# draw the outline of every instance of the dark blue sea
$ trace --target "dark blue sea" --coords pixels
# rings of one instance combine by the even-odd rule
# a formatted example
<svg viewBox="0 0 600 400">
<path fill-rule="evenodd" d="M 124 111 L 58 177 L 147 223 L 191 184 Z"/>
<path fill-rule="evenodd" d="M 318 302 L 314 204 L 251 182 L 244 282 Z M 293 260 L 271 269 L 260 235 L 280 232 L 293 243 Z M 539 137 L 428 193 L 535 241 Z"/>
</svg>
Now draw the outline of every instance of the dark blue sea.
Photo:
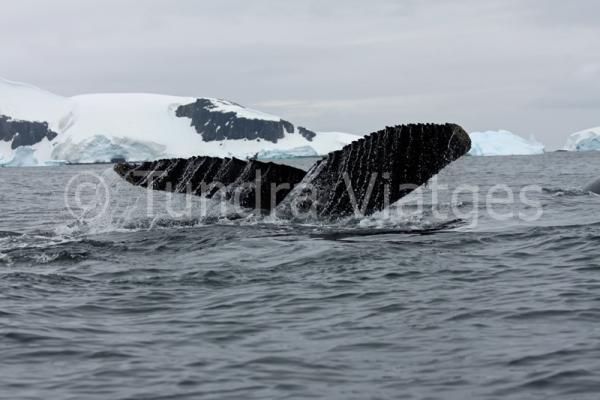
<svg viewBox="0 0 600 400">
<path fill-rule="evenodd" d="M 538 156 L 462 158 L 443 171 L 431 184 L 406 198 L 390 212 L 331 223 L 293 223 L 272 217 L 223 211 L 224 206 L 179 194 L 150 193 L 120 180 L 109 165 L 0 169 L 0 398 L 5 399 L 485 399 L 600 399 L 600 197 L 580 190 L 585 183 L 600 176 L 599 153 L 552 153 Z M 307 169 L 315 159 L 285 161 Z"/>
</svg>

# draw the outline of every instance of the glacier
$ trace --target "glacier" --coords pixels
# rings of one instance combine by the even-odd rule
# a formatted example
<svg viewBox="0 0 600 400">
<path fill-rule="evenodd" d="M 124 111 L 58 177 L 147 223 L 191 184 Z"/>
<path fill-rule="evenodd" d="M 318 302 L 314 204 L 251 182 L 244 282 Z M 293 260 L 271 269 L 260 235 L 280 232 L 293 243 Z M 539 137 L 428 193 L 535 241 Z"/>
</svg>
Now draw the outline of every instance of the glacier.
<svg viewBox="0 0 600 400">
<path fill-rule="evenodd" d="M 532 155 L 544 153 L 545 149 L 543 144 L 532 138 L 527 140 L 511 132 L 504 130 L 493 131 L 473 132 L 469 134 L 472 142 L 471 150 L 468 154 L 474 156 L 496 156 L 519 155 Z"/>
<path fill-rule="evenodd" d="M 53 160 L 67 160 L 72 163 L 100 163 L 111 162 L 115 160 L 142 161 L 150 159 L 157 159 L 166 157 L 166 146 L 156 143 L 146 141 L 134 140 L 128 138 L 110 137 L 99 135 L 93 135 L 95 136 L 75 142 L 70 136 L 63 143 L 57 143 L 52 152 Z"/>
<path fill-rule="evenodd" d="M 570 135 L 567 140 L 564 150 L 571 151 L 600 151 L 600 127 L 596 127 L 576 132 Z"/>
<path fill-rule="evenodd" d="M 32 147 L 28 146 L 23 146 L 15 149 L 10 159 L 5 159 L 2 157 L 0 157 L 0 167 L 22 167 L 37 166 L 41 163 L 36 159 L 35 155 L 35 151 Z"/>
<path fill-rule="evenodd" d="M 91 94 L 68 97 L 63 97 L 28 84 L 10 81 L 0 78 L 0 114 L 7 121 L 25 121 L 40 129 L 47 127 L 47 134 L 39 133 L 30 136 L 36 140 L 43 136 L 42 140 L 27 147 L 17 146 L 19 135 L 18 128 L 0 125 L 0 164 L 5 166 L 20 165 L 52 165 L 64 163 L 87 163 L 110 162 L 116 159 L 139 161 L 178 157 L 185 158 L 198 155 L 221 157 L 234 157 L 245 159 L 261 153 L 269 156 L 322 155 L 340 149 L 361 136 L 337 132 L 316 133 L 290 123 L 276 116 L 250 109 L 226 100 L 207 98 L 183 97 L 142 93 L 123 93 Z M 278 130 L 277 137 L 264 137 L 268 129 L 261 132 L 259 128 L 263 125 L 271 130 Z M 193 118 L 176 114 L 182 107 L 189 107 Z M 248 132 L 253 136 L 241 138 L 226 134 L 236 133 L 241 131 Z M 198 102 L 209 105 L 204 109 L 196 110 L 193 106 Z M 207 118 L 204 124 L 197 124 L 198 110 L 201 118 Z"/>
<path fill-rule="evenodd" d="M 310 146 L 304 146 L 287 150 L 264 150 L 258 153 L 257 158 L 266 160 L 283 159 L 303 157 L 315 157 L 320 155 Z"/>
</svg>

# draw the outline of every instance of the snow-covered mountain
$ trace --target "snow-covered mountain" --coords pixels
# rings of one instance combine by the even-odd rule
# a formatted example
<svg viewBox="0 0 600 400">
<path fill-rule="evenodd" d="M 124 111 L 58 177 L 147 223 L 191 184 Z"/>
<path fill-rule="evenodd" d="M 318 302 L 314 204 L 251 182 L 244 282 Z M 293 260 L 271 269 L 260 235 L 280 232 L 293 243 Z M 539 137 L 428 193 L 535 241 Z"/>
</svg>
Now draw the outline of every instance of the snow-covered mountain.
<svg viewBox="0 0 600 400">
<path fill-rule="evenodd" d="M 534 139 L 527 140 L 517 135 L 505 130 L 494 131 L 476 132 L 470 133 L 472 144 L 469 155 L 480 156 L 525 155 L 541 154 L 544 153 L 544 145 Z"/>
<path fill-rule="evenodd" d="M 354 135 L 338 133 L 316 133 L 275 116 L 246 108 L 230 101 L 208 98 L 179 97 L 153 94 L 91 94 L 67 98 L 56 95 L 30 85 L 0 79 L 0 165 L 35 165 L 62 162 L 82 163 L 107 162 L 118 158 L 134 161 L 171 157 L 190 157 L 196 155 L 245 158 L 260 153 L 280 154 L 302 148 L 305 154 L 324 154 L 338 149 L 360 137 Z"/>
<path fill-rule="evenodd" d="M 565 146 L 565 150 L 572 151 L 600 151 L 600 127 L 597 127 L 577 132 L 570 135 Z"/>
</svg>

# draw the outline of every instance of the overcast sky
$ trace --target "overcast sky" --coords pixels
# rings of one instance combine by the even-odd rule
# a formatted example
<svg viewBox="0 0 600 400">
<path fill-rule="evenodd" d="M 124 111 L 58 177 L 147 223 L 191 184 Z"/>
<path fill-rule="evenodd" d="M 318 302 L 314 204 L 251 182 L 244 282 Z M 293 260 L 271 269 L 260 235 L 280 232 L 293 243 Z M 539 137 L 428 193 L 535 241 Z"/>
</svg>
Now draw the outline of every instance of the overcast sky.
<svg viewBox="0 0 600 400">
<path fill-rule="evenodd" d="M 526 137 L 533 135 L 552 149 L 562 147 L 569 132 L 600 125 L 600 0 L 425 0 L 144 0 L 4 0 L 0 12 L 0 77 L 28 82 L 63 95 L 97 92 L 147 92 L 224 98 L 280 116 L 313 129 L 366 133 L 389 125 L 408 122 L 457 122 L 469 131 L 507 129 Z"/>
</svg>

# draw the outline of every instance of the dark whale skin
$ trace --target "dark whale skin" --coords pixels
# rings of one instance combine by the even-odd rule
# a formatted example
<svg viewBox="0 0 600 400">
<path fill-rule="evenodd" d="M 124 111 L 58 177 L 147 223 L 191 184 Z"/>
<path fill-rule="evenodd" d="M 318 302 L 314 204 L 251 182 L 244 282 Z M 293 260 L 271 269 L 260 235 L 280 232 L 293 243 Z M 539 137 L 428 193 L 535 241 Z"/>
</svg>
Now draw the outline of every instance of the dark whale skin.
<svg viewBox="0 0 600 400">
<path fill-rule="evenodd" d="M 119 163 L 114 166 L 114 170 L 127 181 L 131 184 L 156 190 L 186 193 L 212 198 L 217 195 L 227 200 L 235 200 L 238 205 L 245 208 L 257 208 L 263 210 L 270 210 L 280 203 L 296 184 L 300 182 L 305 174 L 304 170 L 284 165 L 254 160 L 245 161 L 234 158 L 222 158 L 202 156 L 185 159 L 165 159 L 151 162 L 135 163 Z"/>
<path fill-rule="evenodd" d="M 600 178 L 598 178 L 598 179 L 586 185 L 583 190 L 586 192 L 592 192 L 590 193 L 600 194 Z"/>
<path fill-rule="evenodd" d="M 352 215 L 363 216 L 379 211 L 392 204 L 426 182 L 449 164 L 467 153 L 471 147 L 471 141 L 468 134 L 457 124 L 412 124 L 389 127 L 360 139 L 330 154 L 311 168 L 302 182 L 288 196 L 278 208 L 284 214 L 304 214 L 310 209 L 312 215 L 322 219 L 344 217 Z"/>
<path fill-rule="evenodd" d="M 227 200 L 233 200 L 242 207 L 276 211 L 278 215 L 288 218 L 299 214 L 322 219 L 333 219 L 356 215 L 368 215 L 387 207 L 425 183 L 447 165 L 464 155 L 470 150 L 471 142 L 468 134 L 457 124 L 409 124 L 392 127 L 373 133 L 329 154 L 317 163 L 307 172 L 289 166 L 252 160 L 245 161 L 233 158 L 195 157 L 188 159 L 168 159 L 138 164 L 120 163 L 115 165 L 114 170 L 130 183 L 141 187 L 213 197 L 217 194 Z"/>
</svg>

